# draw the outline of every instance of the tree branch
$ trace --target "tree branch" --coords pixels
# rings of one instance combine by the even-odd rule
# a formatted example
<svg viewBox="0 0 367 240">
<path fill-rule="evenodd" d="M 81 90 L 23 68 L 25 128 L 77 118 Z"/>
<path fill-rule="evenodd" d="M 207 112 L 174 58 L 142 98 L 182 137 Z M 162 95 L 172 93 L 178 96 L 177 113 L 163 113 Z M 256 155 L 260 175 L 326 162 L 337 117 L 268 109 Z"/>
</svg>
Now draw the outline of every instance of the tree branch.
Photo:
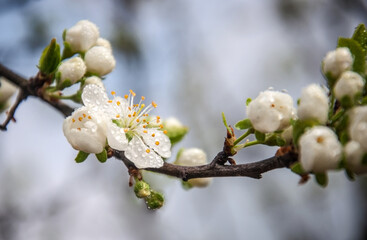
<svg viewBox="0 0 367 240">
<path fill-rule="evenodd" d="M 290 167 L 291 164 L 297 161 L 297 153 L 294 151 L 288 151 L 279 155 L 260 161 L 246 164 L 240 164 L 236 165 L 234 161 L 229 157 L 233 155 L 228 148 L 230 142 L 234 139 L 234 135 L 227 133 L 227 137 L 224 145 L 224 150 L 218 153 L 216 157 L 209 164 L 200 166 L 184 166 L 176 165 L 165 162 L 161 168 L 149 168 L 143 169 L 150 171 L 176 177 L 186 181 L 193 178 L 220 177 L 240 176 L 260 179 L 263 173 L 279 168 Z M 0 76 L 3 76 L 16 85 L 21 89 L 15 104 L 11 109 L 6 123 L 0 126 L 6 129 L 6 126 L 13 117 L 16 109 L 22 101 L 28 96 L 34 96 L 39 98 L 53 107 L 65 116 L 68 116 L 72 113 L 73 109 L 69 106 L 56 99 L 49 99 L 44 97 L 42 93 L 42 88 L 48 80 L 48 78 L 38 73 L 35 77 L 28 80 L 15 73 L 0 63 Z M 113 150 L 110 156 L 113 156 L 124 163 L 131 173 L 135 170 L 139 170 L 131 161 L 127 159 L 122 151 Z M 232 165 L 225 165 L 226 162 L 230 162 Z"/>
</svg>

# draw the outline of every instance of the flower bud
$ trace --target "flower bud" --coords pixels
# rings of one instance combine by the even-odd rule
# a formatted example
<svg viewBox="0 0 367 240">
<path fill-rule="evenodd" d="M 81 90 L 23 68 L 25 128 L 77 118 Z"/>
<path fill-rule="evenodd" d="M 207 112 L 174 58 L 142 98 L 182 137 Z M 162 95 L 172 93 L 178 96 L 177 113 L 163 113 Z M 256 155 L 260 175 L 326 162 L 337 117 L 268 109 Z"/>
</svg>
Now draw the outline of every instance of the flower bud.
<svg viewBox="0 0 367 240">
<path fill-rule="evenodd" d="M 290 120 L 294 115 L 293 100 L 291 96 L 285 93 L 276 91 L 267 90 L 267 91 L 262 92 L 253 100 L 249 104 L 247 108 L 247 115 L 251 122 L 253 127 L 258 131 L 264 133 L 268 133 L 280 130 L 287 128 L 290 124 Z"/>
<path fill-rule="evenodd" d="M 80 80 L 84 75 L 86 72 L 86 66 L 83 60 L 79 57 L 75 57 L 62 62 L 58 69 L 58 74 L 60 74 L 60 78 L 61 82 L 62 83 L 67 80 L 68 80 L 73 84 Z"/>
<path fill-rule="evenodd" d="M 137 197 L 140 198 L 144 198 L 150 195 L 151 193 L 150 187 L 149 184 L 144 181 L 138 181 L 135 183 L 134 190 L 134 191 Z"/>
<path fill-rule="evenodd" d="M 100 87 L 104 90 L 105 90 L 104 84 L 103 83 L 101 79 L 102 78 L 100 78 L 96 76 L 93 76 L 86 78 L 84 84 L 84 88 L 86 85 L 93 84 L 94 84 Z"/>
<path fill-rule="evenodd" d="M 343 73 L 337 81 L 335 85 L 333 90 L 334 90 L 335 97 L 340 101 L 341 101 L 343 97 L 347 96 L 353 99 L 357 93 L 361 93 L 363 91 L 364 81 L 362 77 L 357 73 L 351 71 L 347 71 Z"/>
<path fill-rule="evenodd" d="M 322 69 L 325 74 L 330 73 L 334 78 L 338 78 L 342 72 L 352 69 L 353 61 L 354 61 L 351 53 L 348 47 L 342 47 L 341 48 L 337 48 L 336 50 L 328 52 L 323 61 Z"/>
<path fill-rule="evenodd" d="M 363 156 L 365 153 L 364 151 L 358 142 L 354 141 L 350 141 L 345 145 L 344 150 L 347 163 L 347 167 L 353 172 L 357 174 L 362 174 L 367 173 L 367 165 L 363 164 L 362 161 Z"/>
<path fill-rule="evenodd" d="M 91 48 L 96 43 L 98 38 L 99 38 L 99 31 L 97 26 L 93 23 L 87 20 L 81 20 L 75 25 L 66 31 L 65 40 L 65 41 L 69 43 L 72 51 L 75 52 L 84 52 Z"/>
<path fill-rule="evenodd" d="M 155 191 L 151 191 L 151 194 L 145 198 L 146 204 L 148 208 L 149 209 L 153 210 L 158 209 L 162 207 L 164 203 L 164 196 L 160 193 Z"/>
<path fill-rule="evenodd" d="M 300 150 L 299 152 L 300 162 L 302 166 L 305 171 L 311 171 L 315 173 L 323 173 L 327 170 L 337 168 L 342 155 L 342 146 L 338 140 L 336 135 L 330 128 L 323 126 L 317 126 L 308 130 L 300 137 L 299 142 L 299 146 Z"/>
<path fill-rule="evenodd" d="M 300 103 L 298 107 L 297 114 L 300 120 L 318 120 L 321 124 L 325 124 L 328 118 L 328 98 L 325 92 L 319 85 L 315 84 L 311 84 L 302 90 L 300 101 Z"/>
<path fill-rule="evenodd" d="M 102 46 L 108 49 L 112 52 L 112 50 L 111 43 L 106 39 L 102 38 L 98 38 L 96 44 L 93 46 Z"/>
<path fill-rule="evenodd" d="M 367 106 L 357 106 L 359 107 L 355 107 L 348 112 L 349 119 L 348 132 L 351 139 L 359 143 L 364 151 L 367 152 Z"/>
<path fill-rule="evenodd" d="M 188 132 L 188 128 L 182 124 L 179 120 L 173 117 L 172 117 L 165 119 L 163 122 L 164 130 L 168 131 L 167 132 L 167 135 L 169 138 L 172 144 L 174 144 L 182 140 L 182 139 L 186 134 Z"/>
<path fill-rule="evenodd" d="M 206 154 L 203 150 L 196 148 L 191 148 L 187 149 L 184 149 L 179 152 L 177 159 L 174 163 L 178 165 L 189 166 L 198 166 L 207 164 L 207 158 Z M 195 178 L 193 179 L 189 179 L 188 182 L 191 186 L 196 187 L 204 187 L 208 186 L 211 182 L 213 178 Z"/>
<path fill-rule="evenodd" d="M 67 117 L 64 121 L 63 126 L 63 131 L 65 136 L 74 149 L 88 153 L 101 153 L 104 149 L 106 142 L 106 126 L 105 121 L 100 115 L 95 113 L 91 111 L 86 107 L 81 107 L 73 112 L 71 116 Z"/>
<path fill-rule="evenodd" d="M 115 67 L 116 63 L 111 51 L 105 47 L 101 46 L 94 46 L 86 52 L 85 57 L 84 59 L 88 70 L 88 72 L 99 75 L 99 76 L 103 76 L 111 72 Z"/>
<path fill-rule="evenodd" d="M 6 79 L 4 77 L 0 77 L 0 113 L 9 107 L 10 103 L 9 104 L 9 100 L 16 91 L 17 89 L 15 86 Z"/>
</svg>

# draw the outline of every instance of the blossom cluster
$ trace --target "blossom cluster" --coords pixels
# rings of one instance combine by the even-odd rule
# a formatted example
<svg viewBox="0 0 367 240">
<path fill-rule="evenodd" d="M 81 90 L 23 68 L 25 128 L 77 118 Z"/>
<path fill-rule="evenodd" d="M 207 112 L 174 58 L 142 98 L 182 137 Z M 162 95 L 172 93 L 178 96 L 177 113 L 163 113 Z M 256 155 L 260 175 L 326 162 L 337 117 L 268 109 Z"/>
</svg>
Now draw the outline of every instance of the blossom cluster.
<svg viewBox="0 0 367 240">
<path fill-rule="evenodd" d="M 351 39 L 340 38 L 336 49 L 327 53 L 322 63 L 322 71 L 327 82 L 325 86 L 311 84 L 303 89 L 295 107 L 292 97 L 284 92 L 269 90 L 260 93 L 255 99 L 247 101 L 247 119 L 242 120 L 235 125 L 237 129 L 248 131 L 235 142 L 233 149 L 237 151 L 242 148 L 256 144 L 261 144 L 282 146 L 289 145 L 293 146 L 299 155 L 299 163 L 303 173 L 313 173 L 317 176 L 326 176 L 326 171 L 334 169 L 345 169 L 350 177 L 353 177 L 353 173 L 358 174 L 367 173 L 366 157 L 367 153 L 367 110 L 365 58 L 364 54 L 366 45 L 362 41 L 361 33 L 367 35 L 365 28 L 361 24 Z M 248 138 L 242 145 L 240 141 L 253 133 L 257 139 L 251 142 Z"/>
</svg>

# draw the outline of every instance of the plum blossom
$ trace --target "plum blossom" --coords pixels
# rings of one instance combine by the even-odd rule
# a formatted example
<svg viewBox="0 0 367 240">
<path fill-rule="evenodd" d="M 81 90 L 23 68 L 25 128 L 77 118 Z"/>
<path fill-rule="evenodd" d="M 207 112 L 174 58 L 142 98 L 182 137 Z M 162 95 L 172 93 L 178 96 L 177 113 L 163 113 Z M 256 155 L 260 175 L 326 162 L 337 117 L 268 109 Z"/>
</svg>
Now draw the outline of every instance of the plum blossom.
<svg viewBox="0 0 367 240">
<path fill-rule="evenodd" d="M 87 68 L 83 60 L 79 57 L 75 57 L 62 62 L 58 68 L 58 73 L 60 74 L 60 78 L 61 82 L 63 82 L 67 80 L 70 80 L 72 84 L 76 83 L 78 81 L 83 77 L 86 72 Z"/>
<path fill-rule="evenodd" d="M 125 95 L 124 98 L 116 96 L 114 91 L 110 92 L 114 97 L 111 101 L 104 90 L 96 85 L 93 84 L 85 86 L 83 91 L 82 98 L 84 105 L 94 111 L 104 115 L 106 119 L 107 130 L 106 132 L 108 144 L 111 148 L 124 152 L 125 156 L 134 163 L 137 168 L 158 168 L 164 165 L 163 158 L 167 158 L 171 156 L 171 144 L 169 139 L 166 135 L 166 132 L 161 130 L 163 127 L 162 123 L 159 127 L 148 127 L 150 121 L 161 122 L 159 115 L 154 119 L 149 118 L 148 114 L 152 109 L 158 107 L 154 100 L 150 105 L 146 106 L 143 102 L 145 98 L 142 97 L 138 104 L 134 104 L 135 93 L 131 90 L 129 95 Z"/>
<path fill-rule="evenodd" d="M 352 99 L 354 98 L 357 93 L 361 93 L 363 90 L 364 85 L 364 81 L 362 77 L 357 73 L 352 71 L 345 71 L 340 77 L 337 81 L 333 89 L 335 96 L 340 101 L 343 97 L 348 96 Z"/>
<path fill-rule="evenodd" d="M 351 69 L 354 61 L 353 57 L 350 51 L 347 47 L 340 47 L 335 50 L 328 52 L 324 59 L 323 58 L 323 63 L 322 68 L 324 73 L 329 73 L 335 78 L 339 77 L 342 72 L 343 74 L 343 72 Z"/>
<path fill-rule="evenodd" d="M 65 37 L 65 41 L 69 43 L 71 48 L 73 52 L 84 52 L 88 50 L 90 48 L 95 45 L 99 37 L 99 31 L 97 26 L 93 23 L 87 20 L 81 20 L 75 25 L 66 31 Z"/>
<path fill-rule="evenodd" d="M 109 73 L 115 68 L 116 62 L 112 53 L 111 49 L 109 49 L 103 46 L 94 46 L 86 52 L 84 60 L 87 67 L 88 72 L 99 75 L 99 76 L 103 76 Z"/>
<path fill-rule="evenodd" d="M 290 120 L 294 117 L 294 113 L 293 100 L 291 96 L 285 93 L 276 91 L 266 90 L 268 91 L 261 92 L 258 97 L 251 101 L 247 108 L 247 115 L 251 122 L 254 128 L 259 131 L 265 133 L 272 132 L 285 129 L 290 125 Z"/>
</svg>

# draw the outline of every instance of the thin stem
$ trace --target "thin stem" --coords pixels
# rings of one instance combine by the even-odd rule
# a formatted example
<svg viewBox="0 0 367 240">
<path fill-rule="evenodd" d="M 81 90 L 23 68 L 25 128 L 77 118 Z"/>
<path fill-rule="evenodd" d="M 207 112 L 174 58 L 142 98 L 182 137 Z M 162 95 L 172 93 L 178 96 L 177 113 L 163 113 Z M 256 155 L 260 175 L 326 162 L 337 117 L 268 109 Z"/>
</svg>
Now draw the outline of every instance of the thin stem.
<svg viewBox="0 0 367 240">
<path fill-rule="evenodd" d="M 233 145 L 234 147 L 244 139 L 252 133 L 253 133 L 253 129 L 251 127 L 250 129 L 234 141 Z"/>
</svg>

